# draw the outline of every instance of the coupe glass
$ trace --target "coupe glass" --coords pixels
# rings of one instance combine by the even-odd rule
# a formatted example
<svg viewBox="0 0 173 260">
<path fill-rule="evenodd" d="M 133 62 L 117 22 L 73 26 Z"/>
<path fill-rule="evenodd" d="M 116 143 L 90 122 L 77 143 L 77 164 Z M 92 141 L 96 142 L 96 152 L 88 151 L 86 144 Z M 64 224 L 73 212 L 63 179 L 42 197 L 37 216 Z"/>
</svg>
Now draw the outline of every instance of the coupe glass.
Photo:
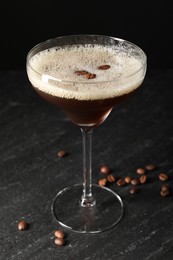
<svg viewBox="0 0 173 260">
<path fill-rule="evenodd" d="M 109 229 L 116 225 L 123 216 L 124 206 L 121 198 L 117 193 L 105 186 L 98 185 L 92 183 L 92 135 L 93 129 L 103 123 L 110 113 L 113 107 L 133 94 L 143 82 L 146 71 L 146 56 L 143 50 L 131 42 L 122 39 L 101 35 L 84 35 L 72 35 L 59 37 L 47 40 L 34 46 L 28 53 L 26 66 L 28 78 L 36 92 L 47 101 L 56 105 L 62 109 L 70 120 L 81 129 L 83 144 L 83 183 L 75 184 L 72 186 L 66 187 L 59 191 L 52 203 L 52 212 L 60 225 L 76 232 L 83 233 L 98 233 Z M 69 173 L 70 177 L 74 173 Z"/>
</svg>

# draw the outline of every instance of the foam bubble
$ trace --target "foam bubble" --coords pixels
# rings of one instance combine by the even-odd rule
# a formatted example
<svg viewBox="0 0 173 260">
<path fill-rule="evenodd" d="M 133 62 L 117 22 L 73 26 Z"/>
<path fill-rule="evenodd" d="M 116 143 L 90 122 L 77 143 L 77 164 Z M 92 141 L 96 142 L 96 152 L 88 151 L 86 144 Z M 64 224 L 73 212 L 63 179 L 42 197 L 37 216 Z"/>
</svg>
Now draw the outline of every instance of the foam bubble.
<svg viewBox="0 0 173 260">
<path fill-rule="evenodd" d="M 122 95 L 130 92 L 140 86 L 144 77 L 144 71 L 140 69 L 142 65 L 140 60 L 124 51 L 115 49 L 116 48 L 97 45 L 76 45 L 71 47 L 67 46 L 62 48 L 52 48 L 38 53 L 31 58 L 27 66 L 27 70 L 29 79 L 35 88 L 52 95 L 65 98 L 73 98 L 85 100 L 92 99 L 103 99 Z M 87 80 L 84 76 L 77 76 L 74 72 L 78 70 L 84 70 L 97 75 L 94 79 Z M 111 65 L 109 70 L 99 70 L 98 66 L 105 64 Z M 135 72 L 139 70 L 136 74 Z"/>
</svg>

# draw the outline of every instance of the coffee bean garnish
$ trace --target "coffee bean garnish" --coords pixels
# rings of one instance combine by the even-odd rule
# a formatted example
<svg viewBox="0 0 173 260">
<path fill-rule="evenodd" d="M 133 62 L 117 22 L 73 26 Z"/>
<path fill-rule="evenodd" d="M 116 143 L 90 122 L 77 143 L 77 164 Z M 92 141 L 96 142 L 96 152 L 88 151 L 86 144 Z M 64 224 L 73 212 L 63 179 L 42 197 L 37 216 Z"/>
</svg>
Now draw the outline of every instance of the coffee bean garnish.
<svg viewBox="0 0 173 260">
<path fill-rule="evenodd" d="M 98 69 L 101 70 L 108 70 L 111 66 L 106 64 L 104 65 L 102 65 L 98 66 Z"/>
<path fill-rule="evenodd" d="M 96 76 L 96 74 L 89 73 L 84 76 L 88 79 L 94 79 Z"/>
<path fill-rule="evenodd" d="M 77 70 L 79 71 L 75 71 L 75 74 L 79 76 L 83 76 L 89 73 L 88 71 L 84 70 Z"/>
<path fill-rule="evenodd" d="M 21 231 L 23 231 L 27 229 L 28 227 L 28 223 L 24 220 L 20 220 L 18 223 L 18 229 Z"/>
<path fill-rule="evenodd" d="M 106 174 L 110 173 L 110 167 L 108 165 L 104 165 L 100 167 L 100 173 Z"/>
<path fill-rule="evenodd" d="M 94 79 L 96 76 L 96 74 L 91 73 L 85 70 L 77 70 L 79 71 L 75 71 L 75 74 L 78 76 L 83 76 L 87 78 L 88 79 Z"/>
<path fill-rule="evenodd" d="M 162 181 L 164 181 L 168 180 L 168 175 L 164 173 L 160 173 L 159 175 L 159 179 Z"/>
<path fill-rule="evenodd" d="M 57 154 L 57 156 L 61 158 L 66 156 L 67 153 L 63 150 L 60 150 Z"/>
<path fill-rule="evenodd" d="M 103 179 L 100 179 L 98 183 L 100 187 L 101 186 L 105 186 L 107 182 L 107 179 L 105 178 L 101 178 Z"/>
<path fill-rule="evenodd" d="M 142 168 L 137 168 L 136 171 L 136 173 L 141 175 L 145 173 L 145 170 Z"/>
</svg>

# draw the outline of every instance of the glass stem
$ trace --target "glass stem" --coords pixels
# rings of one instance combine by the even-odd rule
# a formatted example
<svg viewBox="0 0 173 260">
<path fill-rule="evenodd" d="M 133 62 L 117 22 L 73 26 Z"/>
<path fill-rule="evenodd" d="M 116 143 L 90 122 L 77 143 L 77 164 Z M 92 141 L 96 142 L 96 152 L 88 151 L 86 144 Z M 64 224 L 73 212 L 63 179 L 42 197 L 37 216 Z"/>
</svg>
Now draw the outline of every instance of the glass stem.
<svg viewBox="0 0 173 260">
<path fill-rule="evenodd" d="M 81 206 L 86 207 L 90 207 L 95 205 L 95 200 L 92 194 L 92 135 L 93 129 L 83 128 L 81 128 L 82 133 L 83 145 L 83 194 L 81 198 Z"/>
</svg>

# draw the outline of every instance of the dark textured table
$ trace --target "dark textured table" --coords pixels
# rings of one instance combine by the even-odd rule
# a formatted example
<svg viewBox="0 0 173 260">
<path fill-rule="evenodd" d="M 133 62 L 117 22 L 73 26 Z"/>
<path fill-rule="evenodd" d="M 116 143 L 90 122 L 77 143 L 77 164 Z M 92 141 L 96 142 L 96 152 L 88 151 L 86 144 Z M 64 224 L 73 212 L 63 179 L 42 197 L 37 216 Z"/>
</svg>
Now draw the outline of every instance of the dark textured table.
<svg viewBox="0 0 173 260">
<path fill-rule="evenodd" d="M 51 211 L 51 205 L 53 198 L 59 190 L 65 187 L 82 181 L 82 139 L 80 130 L 67 119 L 61 110 L 45 102 L 32 90 L 25 71 L 0 71 L 0 242 L 0 260 L 36 260 L 51 260 L 55 259 L 72 260 L 78 259 L 83 260 L 169 260 L 173 259 L 173 130 L 173 69 L 148 71 L 144 83 L 135 96 L 112 111 L 107 120 L 98 128 L 94 130 L 93 139 L 93 182 L 97 183 L 102 176 L 99 172 L 100 165 L 107 164 L 111 167 L 112 174 L 118 178 L 127 176 L 140 177 L 136 173 L 136 168 L 145 166 L 150 163 L 155 165 L 157 169 L 146 173 L 148 177 L 147 182 L 138 186 L 139 192 L 133 195 L 129 194 L 130 184 L 120 187 L 115 183 L 110 184 L 110 188 L 115 191 L 122 197 L 125 207 L 124 215 L 120 222 L 114 228 L 99 234 L 78 234 L 60 227 L 55 220 Z M 162 183 L 157 176 L 163 171 L 169 176 L 166 182 L 170 187 L 171 194 L 165 198 L 160 195 L 160 188 Z M 54 230 L 61 228 L 66 234 L 66 245 L 59 247 L 54 244 Z M 17 226 L 19 219 L 25 219 L 29 224 L 29 228 L 24 231 L 19 231 Z M 57 156 L 57 152 L 62 149 L 69 153 L 64 159 Z"/>
</svg>

